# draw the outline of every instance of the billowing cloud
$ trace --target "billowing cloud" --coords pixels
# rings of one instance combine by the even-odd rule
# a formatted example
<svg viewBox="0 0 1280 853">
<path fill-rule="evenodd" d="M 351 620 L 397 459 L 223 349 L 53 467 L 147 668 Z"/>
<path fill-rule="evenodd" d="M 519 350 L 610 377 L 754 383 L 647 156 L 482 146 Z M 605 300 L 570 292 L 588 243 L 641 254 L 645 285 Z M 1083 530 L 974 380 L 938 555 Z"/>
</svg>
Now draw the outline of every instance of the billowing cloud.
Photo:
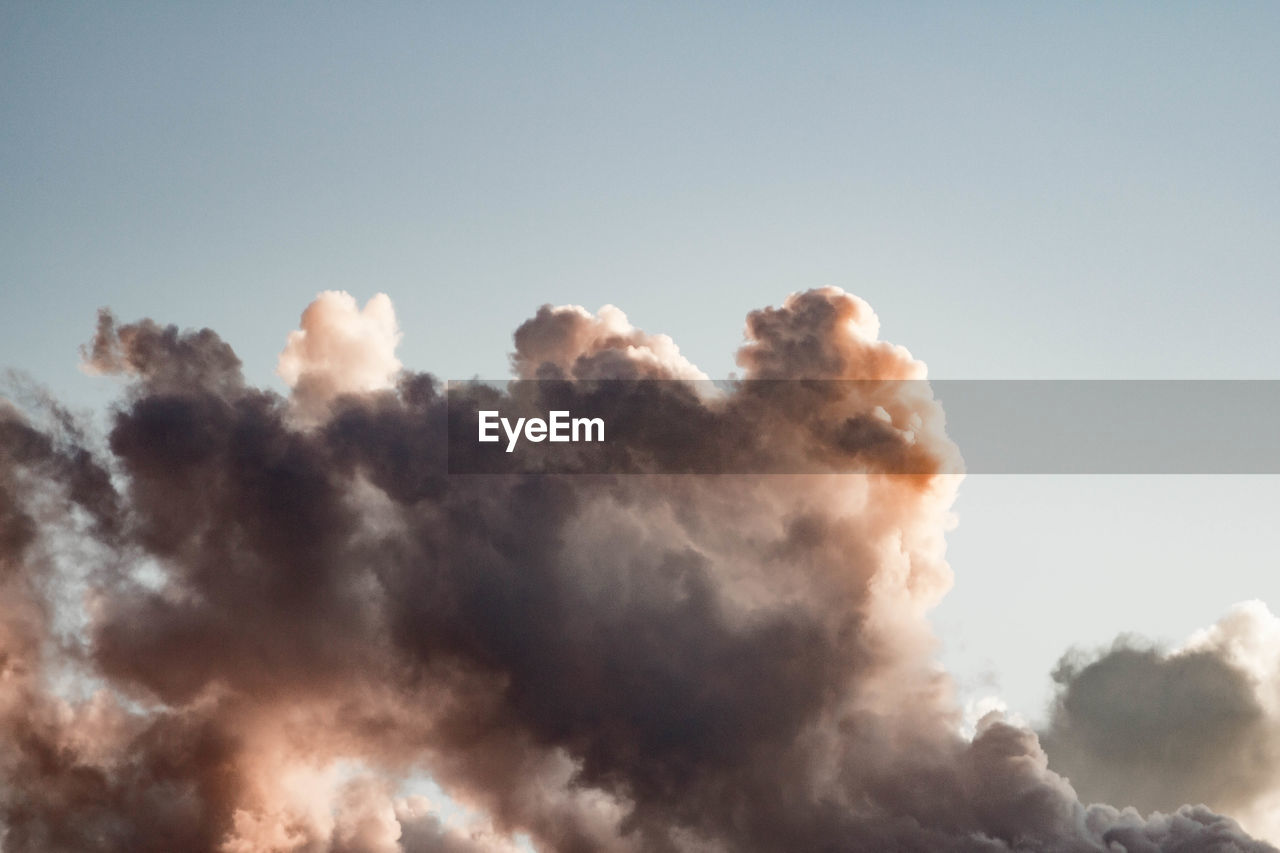
<svg viewBox="0 0 1280 853">
<path fill-rule="evenodd" d="M 1280 700 L 1280 622 L 1261 601 L 1239 605 L 1211 628 L 1198 632 L 1183 646 L 1167 652 L 1122 638 L 1110 649 L 1091 657 L 1075 653 L 1064 658 L 1055 674 L 1059 689 L 1050 724 L 1043 737 L 1053 768 L 1067 776 L 1083 797 L 1132 806 L 1140 810 L 1171 810 L 1184 803 L 1201 803 L 1231 813 L 1257 834 L 1280 839 Z"/>
<path fill-rule="evenodd" d="M 287 343 L 279 358 L 277 372 L 292 387 L 295 400 L 307 411 L 314 414 L 338 395 L 390 389 L 402 365 L 394 354 L 401 337 L 390 298 L 381 293 L 373 296 L 361 310 L 353 296 L 343 291 L 327 291 L 320 294 L 303 312 L 299 329 L 289 333 Z"/>
<path fill-rule="evenodd" d="M 244 384 L 235 355 L 213 334 L 103 318 L 86 357 L 131 383 L 100 453 L 56 412 L 0 410 L 0 602 L 0 827 L 5 851 L 500 851 L 520 832 L 544 851 L 1258 851 L 1271 849 L 1206 807 L 1178 807 L 1154 816 L 1082 804 L 1028 729 L 989 714 L 967 738 L 925 614 L 952 583 L 943 541 L 956 488 L 939 407 L 920 387 L 856 380 L 922 378 L 925 366 L 878 337 L 875 316 L 861 300 L 829 287 L 749 315 L 739 362 L 747 379 L 779 380 L 705 399 L 667 381 L 630 412 L 646 435 L 663 435 L 673 412 L 718 423 L 727 409 L 763 429 L 767 444 L 713 429 L 680 433 L 686 456 L 780 452 L 822 470 L 867 470 L 867 476 L 448 475 L 445 454 L 450 409 L 434 377 L 397 371 L 389 303 L 364 319 L 348 296 L 321 295 L 286 350 L 293 400 Z M 617 309 L 543 308 L 516 332 L 515 375 L 549 379 L 699 379 L 669 338 L 633 329 Z M 407 792 L 425 773 L 478 817 L 460 826 Z M 885 462 L 907 452 L 918 462 L 911 477 L 885 473 Z M 846 380 L 840 391 L 798 380 Z"/>
<path fill-rule="evenodd" d="M 521 379 L 626 379 L 639 378 L 662 379 L 703 379 L 708 378 L 683 356 L 674 341 L 668 335 L 647 333 L 632 326 L 623 311 L 609 304 L 593 314 L 580 306 L 543 306 L 514 332 L 516 349 L 511 358 L 513 370 Z"/>
</svg>

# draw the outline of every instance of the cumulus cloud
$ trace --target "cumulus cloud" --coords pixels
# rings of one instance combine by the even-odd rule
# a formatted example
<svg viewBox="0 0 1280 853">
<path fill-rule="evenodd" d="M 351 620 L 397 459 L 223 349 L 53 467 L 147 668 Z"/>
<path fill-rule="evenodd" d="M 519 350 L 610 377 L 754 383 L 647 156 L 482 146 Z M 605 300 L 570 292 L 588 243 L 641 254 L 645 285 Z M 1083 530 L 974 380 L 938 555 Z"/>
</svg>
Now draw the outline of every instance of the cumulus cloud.
<svg viewBox="0 0 1280 853">
<path fill-rule="evenodd" d="M 614 305 L 606 305 L 595 314 L 580 306 L 558 306 L 544 305 L 514 332 L 516 349 L 511 358 L 514 374 L 523 379 L 707 379 L 706 375 L 684 357 L 673 340 L 665 334 L 649 334 L 632 326 L 623 312 Z"/>
<path fill-rule="evenodd" d="M 959 851 L 1268 850 L 1225 817 L 1196 806 L 1152 816 L 1081 803 L 1028 728 L 988 713 L 967 738 L 925 614 L 951 584 L 944 539 L 957 486 L 940 411 L 922 383 L 862 382 L 924 377 L 924 366 L 903 349 L 878 340 L 875 316 L 862 300 L 828 287 L 749 315 L 739 361 L 749 381 L 712 400 L 667 381 L 629 410 L 648 435 L 666 435 L 673 413 L 722 425 L 728 409 L 769 436 L 767 444 L 715 429 L 680 433 L 680 448 L 651 447 L 631 460 L 640 470 L 663 451 L 689 458 L 777 452 L 817 470 L 866 471 L 867 476 L 449 475 L 445 456 L 451 409 L 434 377 L 398 370 L 389 302 L 359 314 L 349 296 L 322 294 L 285 350 L 292 400 L 245 384 L 235 355 L 214 333 L 103 319 L 85 357 L 130 381 L 100 453 L 47 412 L 0 409 L 0 664 L 0 830 L 5 851 L 500 851 L 522 832 L 542 851 Z M 634 329 L 616 309 L 544 308 L 515 332 L 515 375 L 546 379 L 699 379 L 669 338 Z M 400 789 L 425 772 L 482 820 L 460 828 Z M 889 473 L 904 452 L 916 460 L 911 477 Z M 496 401 L 516 391 L 476 389 Z"/>
<path fill-rule="evenodd" d="M 391 301 L 386 294 L 375 294 L 361 309 L 352 295 L 343 291 L 324 291 L 302 313 L 299 329 L 289 333 L 286 345 L 279 358 L 277 372 L 289 384 L 299 405 L 313 414 L 339 395 L 391 389 L 402 365 L 394 354 L 401 337 Z"/>
<path fill-rule="evenodd" d="M 1166 652 L 1125 638 L 1095 657 L 1073 653 L 1063 659 L 1054 675 L 1059 687 L 1049 726 L 1042 738 L 1054 768 L 1068 777 L 1082 797 L 1136 807 L 1142 811 L 1170 811 L 1185 803 L 1202 804 L 1233 814 L 1254 833 L 1280 841 L 1280 649 L 1280 622 L 1261 601 L 1240 604 L 1210 628 L 1197 632 L 1184 645 Z"/>
</svg>

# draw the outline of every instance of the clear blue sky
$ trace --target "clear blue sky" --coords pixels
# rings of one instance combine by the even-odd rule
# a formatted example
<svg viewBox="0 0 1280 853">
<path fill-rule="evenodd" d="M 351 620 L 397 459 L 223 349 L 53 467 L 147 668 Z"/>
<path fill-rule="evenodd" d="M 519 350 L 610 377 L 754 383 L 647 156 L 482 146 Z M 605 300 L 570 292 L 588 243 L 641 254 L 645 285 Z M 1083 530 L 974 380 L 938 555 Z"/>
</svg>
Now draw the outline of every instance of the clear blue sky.
<svg viewBox="0 0 1280 853">
<path fill-rule="evenodd" d="M 0 3 L 0 365 L 22 369 L 74 402 L 100 404 L 111 388 L 76 372 L 77 346 L 90 336 L 96 309 L 218 329 L 239 351 L 253 380 L 272 384 L 275 357 L 305 304 L 321 288 L 392 295 L 405 333 L 405 365 L 451 377 L 505 375 L 510 331 L 541 303 L 619 304 L 639 326 L 672 334 L 692 360 L 715 377 L 729 373 L 745 312 L 805 287 L 834 283 L 867 298 L 882 316 L 884 337 L 907 346 L 943 377 L 1277 377 L 1280 373 L 1280 4 L 451 3 Z M 982 581 L 1039 578 L 1082 606 L 1122 561 L 1136 583 L 1192 578 L 1213 535 L 1229 540 L 1238 588 L 1277 594 L 1274 550 L 1246 509 L 1273 485 L 1226 483 L 1212 500 L 1196 487 L 985 480 L 967 484 L 952 553 L 960 587 L 939 616 L 973 671 L 988 656 L 1017 697 L 1040 695 L 1049 651 L 1001 661 L 991 601 L 971 600 Z M 1200 592 L 1172 593 L 1153 628 L 1132 612 L 1039 632 L 1045 649 L 1126 629 L 1175 633 L 1213 620 L 1230 599 Z M 1158 522 L 1149 507 L 1171 496 L 1176 522 Z M 1140 543 L 1158 534 L 1158 561 L 1143 563 Z M 1147 518 L 1127 533 L 1113 518 Z"/>
</svg>

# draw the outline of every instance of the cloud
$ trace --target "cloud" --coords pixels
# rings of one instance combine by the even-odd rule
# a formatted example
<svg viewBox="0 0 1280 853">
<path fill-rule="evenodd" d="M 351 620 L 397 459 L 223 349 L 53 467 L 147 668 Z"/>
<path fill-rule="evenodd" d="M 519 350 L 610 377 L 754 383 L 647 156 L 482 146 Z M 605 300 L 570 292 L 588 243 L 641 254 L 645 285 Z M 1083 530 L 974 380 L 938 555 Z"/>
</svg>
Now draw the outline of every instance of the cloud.
<svg viewBox="0 0 1280 853">
<path fill-rule="evenodd" d="M 303 312 L 299 329 L 289 333 L 287 343 L 279 358 L 277 372 L 288 383 L 299 406 L 313 415 L 339 395 L 390 389 L 402 366 L 394 354 L 402 336 L 397 324 L 391 300 L 384 294 L 376 294 L 360 310 L 354 297 L 344 291 L 324 291 Z"/>
<path fill-rule="evenodd" d="M 510 359 L 515 373 L 521 379 L 704 379 L 708 378 L 682 355 L 674 341 L 668 335 L 647 333 L 632 326 L 623 312 L 615 306 L 605 305 L 595 315 L 580 306 L 558 306 L 544 305 L 514 333 L 515 350 Z"/>
<path fill-rule="evenodd" d="M 1239 605 L 1211 628 L 1198 632 L 1180 648 L 1164 651 L 1123 639 L 1097 656 L 1069 655 L 1062 660 L 1054 676 L 1059 686 L 1050 724 L 1042 738 L 1054 768 L 1067 776 L 1083 797 L 1136 807 L 1139 811 L 1170 811 L 1185 803 L 1203 804 L 1231 813 L 1258 835 L 1280 840 L 1280 823 L 1275 817 L 1280 801 L 1280 622 L 1261 601 Z"/>
<path fill-rule="evenodd" d="M 292 399 L 245 385 L 235 356 L 214 333 L 103 319 L 87 359 L 130 380 L 100 454 L 39 411 L 0 411 L 0 536 L 5 594 L 0 600 L 0 822 L 5 850 L 365 851 L 506 850 L 518 831 L 544 851 L 1105 851 L 1114 838 L 1134 849 L 1266 851 L 1227 819 L 1200 807 L 1150 817 L 1081 803 L 1028 729 L 988 714 L 967 739 L 925 615 L 952 583 L 943 552 L 958 478 L 941 474 L 955 451 L 942 430 L 941 410 L 919 383 L 860 383 L 925 375 L 908 351 L 878 340 L 875 316 L 861 300 L 829 287 L 750 314 L 739 362 L 751 383 L 711 400 L 665 382 L 632 411 L 645 435 L 662 435 L 674 412 L 718 425 L 728 409 L 769 439 L 753 442 L 713 429 L 681 434 L 686 446 L 648 449 L 693 458 L 769 452 L 823 470 L 864 470 L 868 476 L 566 476 L 511 474 L 449 477 L 444 457 L 450 409 L 435 378 L 398 370 L 389 302 L 358 315 L 351 297 L 322 293 L 287 346 Z M 699 379 L 668 338 L 633 329 L 619 311 L 545 307 L 515 333 L 517 377 Z M 461 829 L 400 792 L 401 783 L 425 772 L 482 821 Z M 904 452 L 919 462 L 916 476 L 883 473 Z M 828 385 L 791 380 L 848 380 L 837 394 Z"/>
</svg>

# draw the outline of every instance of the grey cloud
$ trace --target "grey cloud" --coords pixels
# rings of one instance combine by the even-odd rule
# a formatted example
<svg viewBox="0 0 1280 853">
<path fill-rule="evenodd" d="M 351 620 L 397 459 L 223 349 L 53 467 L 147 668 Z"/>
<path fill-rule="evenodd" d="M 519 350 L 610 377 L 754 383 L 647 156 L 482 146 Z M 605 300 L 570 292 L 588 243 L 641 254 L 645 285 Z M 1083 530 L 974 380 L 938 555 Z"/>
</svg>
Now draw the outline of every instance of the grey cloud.
<svg viewBox="0 0 1280 853">
<path fill-rule="evenodd" d="M 0 816 L 6 850 L 337 851 L 501 849 L 504 833 L 525 832 L 546 851 L 1101 851 L 1114 839 L 1162 850 L 1269 850 L 1223 818 L 1197 809 L 1150 819 L 1080 804 L 1069 784 L 1049 769 L 1033 732 L 990 719 L 971 742 L 961 737 L 925 614 L 951 583 L 942 548 L 955 477 L 448 476 L 442 451 L 451 413 L 437 380 L 403 373 L 396 387 L 339 394 L 304 422 L 286 398 L 244 385 L 236 357 L 211 331 L 183 332 L 146 322 L 121 326 L 105 314 L 88 357 L 131 381 L 101 457 L 57 442 L 16 416 L 3 437 L 0 516 L 12 591 L 0 609 L 5 658 L 19 675 L 0 683 L 7 737 L 0 750 Z M 739 362 L 753 379 L 908 378 L 924 370 L 906 351 L 878 341 L 869 307 L 836 289 L 822 289 L 753 315 Z M 521 376 L 687 379 L 698 375 L 668 339 L 633 330 L 618 313 L 545 308 L 517 334 L 516 368 Z M 768 424 L 770 439 L 826 464 L 883 453 L 884 435 L 856 420 L 879 406 L 894 423 L 940 424 L 937 405 L 919 396 L 896 398 L 877 385 L 874 395 L 812 400 L 747 395 L 729 402 Z M 58 642 L 49 584 L 70 570 L 52 543 L 61 535 L 81 536 L 96 559 L 73 569 L 86 588 L 78 653 Z M 489 820 L 481 833 L 461 836 L 430 812 L 395 803 L 396 783 L 424 771 Z M 94 699 L 60 695 L 57 674 L 69 668 L 100 688 Z M 695 410 L 697 396 L 633 409 L 659 435 L 671 404 Z M 954 451 L 942 433 L 924 430 L 916 452 L 939 460 Z M 679 453 L 719 454 L 724 437 L 711 430 Z M 105 506 L 101 528 L 73 522 L 78 504 Z M 35 512 L 32 475 L 48 477 L 55 500 Z M 839 441 L 802 442 L 831 418 Z M 351 765 L 374 782 L 344 783 L 334 774 Z"/>
</svg>

